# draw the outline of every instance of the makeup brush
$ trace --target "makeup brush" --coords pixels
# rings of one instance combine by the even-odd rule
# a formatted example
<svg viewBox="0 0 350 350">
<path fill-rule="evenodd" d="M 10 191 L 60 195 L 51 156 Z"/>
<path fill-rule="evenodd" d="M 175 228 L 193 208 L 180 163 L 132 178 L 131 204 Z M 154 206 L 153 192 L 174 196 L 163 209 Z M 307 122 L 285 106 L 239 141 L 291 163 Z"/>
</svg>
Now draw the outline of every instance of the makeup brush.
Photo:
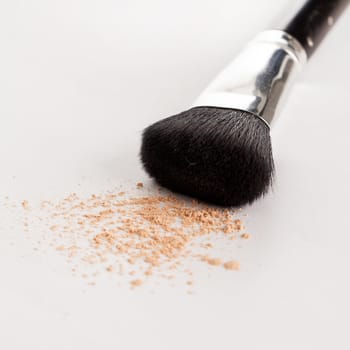
<svg viewBox="0 0 350 350">
<path fill-rule="evenodd" d="M 270 126 L 282 105 L 292 83 L 302 67 L 311 56 L 349 3 L 349 0 L 310 0 L 305 2 L 282 30 L 270 30 L 259 33 L 242 51 L 238 56 L 212 83 L 199 97 L 191 109 L 157 122 L 144 130 L 140 155 L 144 168 L 159 184 L 172 190 L 211 203 L 224 206 L 240 206 L 254 201 L 266 193 L 271 186 L 274 174 L 274 165 L 270 137 Z"/>
</svg>

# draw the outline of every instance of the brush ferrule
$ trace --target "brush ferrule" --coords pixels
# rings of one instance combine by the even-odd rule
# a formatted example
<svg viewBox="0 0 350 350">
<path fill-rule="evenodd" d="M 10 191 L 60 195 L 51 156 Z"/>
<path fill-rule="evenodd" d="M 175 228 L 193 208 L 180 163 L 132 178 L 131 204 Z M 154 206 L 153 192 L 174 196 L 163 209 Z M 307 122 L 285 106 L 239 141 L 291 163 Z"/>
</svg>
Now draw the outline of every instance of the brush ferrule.
<svg viewBox="0 0 350 350">
<path fill-rule="evenodd" d="M 269 126 L 271 123 L 286 97 L 294 79 L 305 63 L 307 58 L 305 51 L 299 42 L 287 33 L 279 30 L 268 30 L 260 33 L 246 46 L 236 58 L 208 87 L 199 97 L 195 102 L 193 107 L 205 106 L 209 107 L 228 108 L 242 110 L 252 113 L 259 117 Z"/>
</svg>

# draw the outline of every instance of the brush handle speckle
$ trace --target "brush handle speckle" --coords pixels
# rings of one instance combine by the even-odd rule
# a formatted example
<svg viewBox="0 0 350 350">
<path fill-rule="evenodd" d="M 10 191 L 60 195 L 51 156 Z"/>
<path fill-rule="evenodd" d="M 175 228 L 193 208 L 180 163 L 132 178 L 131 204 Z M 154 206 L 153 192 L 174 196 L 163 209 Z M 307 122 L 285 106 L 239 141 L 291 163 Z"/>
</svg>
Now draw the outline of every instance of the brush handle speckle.
<svg viewBox="0 0 350 350">
<path fill-rule="evenodd" d="M 308 58 L 312 55 L 328 32 L 330 31 L 334 24 L 349 4 L 350 0 L 310 0 L 305 2 L 301 9 L 300 9 L 283 30 L 290 34 L 299 41 L 306 51 Z"/>
</svg>

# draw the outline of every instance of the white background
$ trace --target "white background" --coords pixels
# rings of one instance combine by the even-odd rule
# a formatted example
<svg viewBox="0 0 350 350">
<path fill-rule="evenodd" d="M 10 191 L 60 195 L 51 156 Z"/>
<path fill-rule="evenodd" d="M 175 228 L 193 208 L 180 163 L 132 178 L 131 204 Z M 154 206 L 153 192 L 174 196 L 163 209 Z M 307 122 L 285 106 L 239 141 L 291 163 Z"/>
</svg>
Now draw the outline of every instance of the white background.
<svg viewBox="0 0 350 350">
<path fill-rule="evenodd" d="M 349 138 L 350 10 L 339 22 L 305 70 L 272 132 L 277 178 L 273 192 L 243 211 L 249 214 L 247 225 L 253 238 L 238 252 L 242 266 L 241 271 L 232 274 L 214 273 L 199 280 L 193 295 L 186 294 L 182 288 L 159 288 L 153 295 L 141 288 L 133 291 L 102 283 L 82 293 L 82 282 L 71 277 L 61 260 L 49 255 L 41 259 L 24 253 L 29 249 L 22 233 L 2 205 L 0 211 L 0 349 L 153 349 L 349 349 L 350 281 L 350 245 L 349 212 L 350 184 Z M 211 79 L 257 31 L 267 28 L 274 16 L 282 11 L 288 1 L 228 0 L 129 1 L 113 0 L 29 0 L 0 0 L 0 201 L 7 195 L 14 201 L 59 198 L 77 189 L 78 182 L 86 193 L 107 189 L 126 181 L 149 181 L 139 165 L 138 154 L 141 130 L 152 122 L 186 109 Z"/>
</svg>

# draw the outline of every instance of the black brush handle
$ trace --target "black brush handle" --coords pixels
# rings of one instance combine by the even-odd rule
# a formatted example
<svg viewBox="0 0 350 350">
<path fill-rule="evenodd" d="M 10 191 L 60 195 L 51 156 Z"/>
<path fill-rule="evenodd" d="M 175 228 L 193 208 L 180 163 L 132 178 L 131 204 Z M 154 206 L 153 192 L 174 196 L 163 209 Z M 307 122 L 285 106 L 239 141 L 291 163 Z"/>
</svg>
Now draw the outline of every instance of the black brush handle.
<svg viewBox="0 0 350 350">
<path fill-rule="evenodd" d="M 309 0 L 304 5 L 289 22 L 283 30 L 290 34 L 300 42 L 306 51 L 308 58 L 312 55 L 328 32 L 329 32 L 333 25 L 344 11 L 347 6 L 350 2 L 350 0 Z"/>
</svg>

